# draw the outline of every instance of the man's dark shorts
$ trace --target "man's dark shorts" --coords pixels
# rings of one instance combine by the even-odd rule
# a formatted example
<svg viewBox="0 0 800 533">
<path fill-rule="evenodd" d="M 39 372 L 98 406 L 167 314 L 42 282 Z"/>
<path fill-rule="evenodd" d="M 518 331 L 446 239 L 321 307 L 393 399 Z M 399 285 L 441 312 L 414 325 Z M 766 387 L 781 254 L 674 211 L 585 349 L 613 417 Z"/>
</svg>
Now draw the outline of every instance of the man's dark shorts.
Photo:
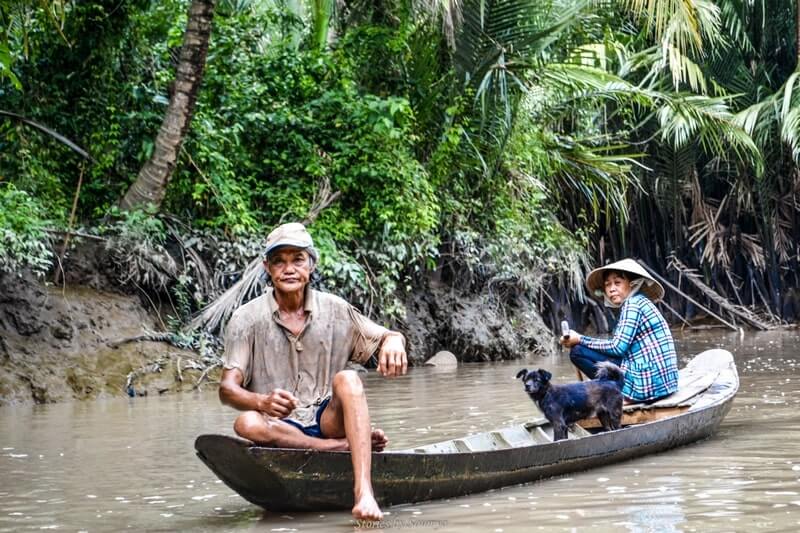
<svg viewBox="0 0 800 533">
<path fill-rule="evenodd" d="M 294 426 L 301 430 L 306 435 L 318 438 L 325 438 L 321 431 L 320 424 L 321 416 L 324 410 L 327 406 L 331 398 L 325 398 L 319 405 L 315 414 L 315 422 L 313 425 L 305 426 L 301 425 L 298 421 L 288 418 L 281 419 L 282 421 Z"/>
</svg>

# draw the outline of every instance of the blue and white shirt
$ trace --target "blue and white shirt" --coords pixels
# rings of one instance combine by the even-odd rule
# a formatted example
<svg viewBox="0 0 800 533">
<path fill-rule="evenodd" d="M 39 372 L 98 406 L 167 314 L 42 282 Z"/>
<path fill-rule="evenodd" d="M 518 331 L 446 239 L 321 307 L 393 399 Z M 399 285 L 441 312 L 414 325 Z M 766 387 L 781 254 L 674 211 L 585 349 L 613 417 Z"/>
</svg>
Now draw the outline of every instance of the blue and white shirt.
<svg viewBox="0 0 800 533">
<path fill-rule="evenodd" d="M 621 369 L 626 373 L 622 392 L 625 397 L 638 401 L 644 401 L 659 398 L 675 392 L 678 387 L 677 357 L 674 342 L 666 320 L 653 303 L 646 296 L 637 293 L 627 298 L 621 307 L 620 317 L 611 339 L 598 339 L 585 336 L 580 336 L 580 344 L 596 351 L 609 355 L 622 358 Z"/>
</svg>

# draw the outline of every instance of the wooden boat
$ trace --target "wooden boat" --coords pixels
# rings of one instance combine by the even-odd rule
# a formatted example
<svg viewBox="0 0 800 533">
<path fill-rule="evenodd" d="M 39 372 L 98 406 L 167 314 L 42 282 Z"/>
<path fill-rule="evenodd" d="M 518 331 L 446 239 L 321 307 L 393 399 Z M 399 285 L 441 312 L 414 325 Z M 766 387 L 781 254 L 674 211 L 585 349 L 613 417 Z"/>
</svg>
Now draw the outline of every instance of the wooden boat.
<svg viewBox="0 0 800 533">
<path fill-rule="evenodd" d="M 373 453 L 372 479 L 378 501 L 383 506 L 459 496 L 527 482 L 641 456 L 693 442 L 713 434 L 730 408 L 740 383 L 732 356 L 728 351 L 715 349 L 698 354 L 680 373 L 678 393 L 651 405 L 626 405 L 622 429 L 603 432 L 596 420 L 587 419 L 572 427 L 566 440 L 553 442 L 551 425 L 543 418 L 519 425 L 404 450 Z M 248 501 L 272 511 L 351 509 L 353 476 L 349 453 L 262 447 L 240 438 L 221 435 L 201 435 L 195 442 L 196 453 L 222 481 Z"/>
</svg>

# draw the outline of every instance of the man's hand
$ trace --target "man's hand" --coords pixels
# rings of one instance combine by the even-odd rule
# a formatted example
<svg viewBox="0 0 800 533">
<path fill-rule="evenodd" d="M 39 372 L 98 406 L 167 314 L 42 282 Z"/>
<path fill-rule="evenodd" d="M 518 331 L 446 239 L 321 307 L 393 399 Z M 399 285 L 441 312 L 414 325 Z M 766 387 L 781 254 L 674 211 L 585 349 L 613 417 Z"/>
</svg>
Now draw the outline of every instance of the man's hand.
<svg viewBox="0 0 800 533">
<path fill-rule="evenodd" d="M 386 336 L 381 346 L 378 356 L 378 372 L 386 377 L 392 377 L 405 374 L 407 370 L 407 356 L 404 345 L 402 334 L 393 332 Z"/>
<path fill-rule="evenodd" d="M 281 418 L 285 418 L 298 406 L 299 402 L 297 398 L 291 393 L 282 389 L 275 389 L 269 394 L 261 396 L 258 410 L 270 416 Z"/>
<path fill-rule="evenodd" d="M 575 330 L 570 330 L 569 335 L 564 337 L 561 337 L 559 342 L 563 346 L 567 348 L 571 348 L 579 344 L 580 340 L 580 336 Z"/>
</svg>

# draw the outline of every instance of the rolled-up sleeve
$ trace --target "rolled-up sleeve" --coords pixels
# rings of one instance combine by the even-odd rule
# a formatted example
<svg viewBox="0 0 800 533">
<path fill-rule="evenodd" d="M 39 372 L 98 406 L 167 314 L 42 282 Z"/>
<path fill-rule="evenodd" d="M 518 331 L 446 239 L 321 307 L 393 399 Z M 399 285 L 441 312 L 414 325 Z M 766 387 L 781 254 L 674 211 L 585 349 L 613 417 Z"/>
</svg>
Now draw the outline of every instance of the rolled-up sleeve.
<svg viewBox="0 0 800 533">
<path fill-rule="evenodd" d="M 621 310 L 620 318 L 614 331 L 611 339 L 600 339 L 584 336 L 580 336 L 580 344 L 599 352 L 610 355 L 623 358 L 627 356 L 639 328 L 642 317 L 642 312 L 640 306 L 630 300 L 625 301 Z"/>
<path fill-rule="evenodd" d="M 245 387 L 250 383 L 252 371 L 253 343 L 253 328 L 249 326 L 247 317 L 237 311 L 232 316 L 225 330 L 224 339 L 224 347 L 223 364 L 225 369 L 232 369 L 236 368 L 240 370 L 244 378 L 243 385 Z"/>
<path fill-rule="evenodd" d="M 349 316 L 352 323 L 354 336 L 353 349 L 350 359 L 361 364 L 367 362 L 372 355 L 377 351 L 385 337 L 392 332 L 388 329 L 377 324 L 366 317 L 350 305 L 349 312 Z"/>
</svg>

